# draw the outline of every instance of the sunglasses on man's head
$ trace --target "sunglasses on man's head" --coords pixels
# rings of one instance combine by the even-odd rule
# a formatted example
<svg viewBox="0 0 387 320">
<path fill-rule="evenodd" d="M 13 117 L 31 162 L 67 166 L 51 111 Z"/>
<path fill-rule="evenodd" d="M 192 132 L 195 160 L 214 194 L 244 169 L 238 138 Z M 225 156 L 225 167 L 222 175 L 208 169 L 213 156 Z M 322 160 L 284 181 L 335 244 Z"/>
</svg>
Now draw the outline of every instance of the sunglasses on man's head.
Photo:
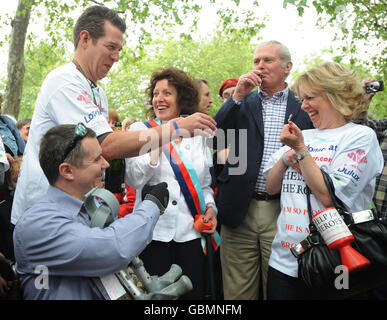
<svg viewBox="0 0 387 320">
<path fill-rule="evenodd" d="M 67 146 L 65 150 L 64 155 L 62 162 L 63 162 L 74 148 L 76 146 L 77 142 L 81 140 L 85 137 L 87 133 L 87 129 L 85 125 L 82 123 L 78 123 L 75 127 L 75 133 L 74 137 L 70 142 L 68 146 Z"/>
</svg>

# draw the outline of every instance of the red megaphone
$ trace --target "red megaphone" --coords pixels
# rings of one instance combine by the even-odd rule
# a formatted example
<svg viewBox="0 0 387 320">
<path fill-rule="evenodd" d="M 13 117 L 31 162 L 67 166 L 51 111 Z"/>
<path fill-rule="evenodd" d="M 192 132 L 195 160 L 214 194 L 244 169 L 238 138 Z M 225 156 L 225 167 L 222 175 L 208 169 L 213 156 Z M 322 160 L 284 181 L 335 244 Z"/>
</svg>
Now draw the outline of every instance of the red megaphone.
<svg viewBox="0 0 387 320">
<path fill-rule="evenodd" d="M 350 244 L 354 241 L 354 237 L 341 217 L 337 210 L 333 207 L 330 207 L 317 213 L 312 218 L 313 222 L 317 228 L 325 242 L 331 250 L 338 250 L 340 253 L 342 264 L 346 266 L 349 272 L 361 269 L 369 265 L 370 261 L 354 249 Z"/>
</svg>

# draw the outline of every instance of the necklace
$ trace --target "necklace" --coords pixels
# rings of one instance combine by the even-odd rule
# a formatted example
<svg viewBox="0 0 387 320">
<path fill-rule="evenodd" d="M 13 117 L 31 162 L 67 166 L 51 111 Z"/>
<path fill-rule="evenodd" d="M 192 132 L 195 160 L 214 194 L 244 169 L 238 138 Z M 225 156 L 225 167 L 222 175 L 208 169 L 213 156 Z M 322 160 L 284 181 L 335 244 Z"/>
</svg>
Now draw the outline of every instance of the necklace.
<svg viewBox="0 0 387 320">
<path fill-rule="evenodd" d="M 94 104 L 98 106 L 100 111 L 101 112 L 102 112 L 101 99 L 101 97 L 99 97 L 99 106 L 97 103 L 93 88 L 92 84 L 96 85 L 93 82 L 87 78 L 83 70 L 78 62 L 74 59 L 72 61 L 75 65 L 78 71 L 80 71 L 82 74 L 86 79 L 87 80 L 91 90 L 93 97 Z"/>
</svg>

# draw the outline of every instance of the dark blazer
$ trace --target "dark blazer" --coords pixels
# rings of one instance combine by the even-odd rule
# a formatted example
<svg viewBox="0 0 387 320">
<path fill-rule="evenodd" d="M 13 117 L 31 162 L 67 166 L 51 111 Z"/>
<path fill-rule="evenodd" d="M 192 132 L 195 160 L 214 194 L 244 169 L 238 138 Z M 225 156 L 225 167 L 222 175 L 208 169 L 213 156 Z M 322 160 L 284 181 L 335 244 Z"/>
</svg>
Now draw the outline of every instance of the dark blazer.
<svg viewBox="0 0 387 320">
<path fill-rule="evenodd" d="M 237 158 L 239 153 L 246 154 L 246 150 L 240 149 L 246 146 L 239 146 L 239 129 L 247 129 L 247 167 L 244 173 L 233 175 L 232 172 L 240 163 L 233 164 L 232 159 L 228 159 L 232 163 L 227 162 L 217 179 L 218 190 L 217 205 L 219 212 L 219 222 L 233 228 L 240 225 L 246 214 L 251 200 L 253 196 L 254 189 L 261 164 L 264 144 L 264 128 L 261 101 L 257 91 L 253 91 L 246 96 L 242 101 L 241 105 L 235 104 L 231 98 L 227 100 L 214 117 L 217 123 L 217 127 L 224 130 L 231 129 L 235 129 L 235 143 L 231 144 L 230 149 L 230 154 L 235 154 Z M 302 129 L 309 129 L 314 127 L 307 113 L 300 109 L 301 103 L 295 96 L 295 92 L 289 91 L 285 121 L 286 123 L 290 114 L 293 114 L 292 120 L 296 125 Z M 217 137 L 215 137 L 214 144 L 216 148 L 216 141 Z M 221 150 L 221 144 L 217 147 Z"/>
</svg>

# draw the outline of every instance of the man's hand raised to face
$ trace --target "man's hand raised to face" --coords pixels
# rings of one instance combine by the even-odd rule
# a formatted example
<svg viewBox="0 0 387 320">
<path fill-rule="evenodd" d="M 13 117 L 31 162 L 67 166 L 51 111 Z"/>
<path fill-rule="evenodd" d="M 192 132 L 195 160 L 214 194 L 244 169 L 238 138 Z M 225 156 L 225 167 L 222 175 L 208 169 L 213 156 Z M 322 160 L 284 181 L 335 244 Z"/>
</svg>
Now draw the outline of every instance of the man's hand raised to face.
<svg viewBox="0 0 387 320">
<path fill-rule="evenodd" d="M 243 98 L 256 87 L 261 85 L 262 84 L 262 80 L 260 75 L 261 71 L 257 70 L 253 70 L 245 74 L 240 77 L 234 93 L 233 95 L 233 99 L 238 102 L 242 101 Z"/>
</svg>

